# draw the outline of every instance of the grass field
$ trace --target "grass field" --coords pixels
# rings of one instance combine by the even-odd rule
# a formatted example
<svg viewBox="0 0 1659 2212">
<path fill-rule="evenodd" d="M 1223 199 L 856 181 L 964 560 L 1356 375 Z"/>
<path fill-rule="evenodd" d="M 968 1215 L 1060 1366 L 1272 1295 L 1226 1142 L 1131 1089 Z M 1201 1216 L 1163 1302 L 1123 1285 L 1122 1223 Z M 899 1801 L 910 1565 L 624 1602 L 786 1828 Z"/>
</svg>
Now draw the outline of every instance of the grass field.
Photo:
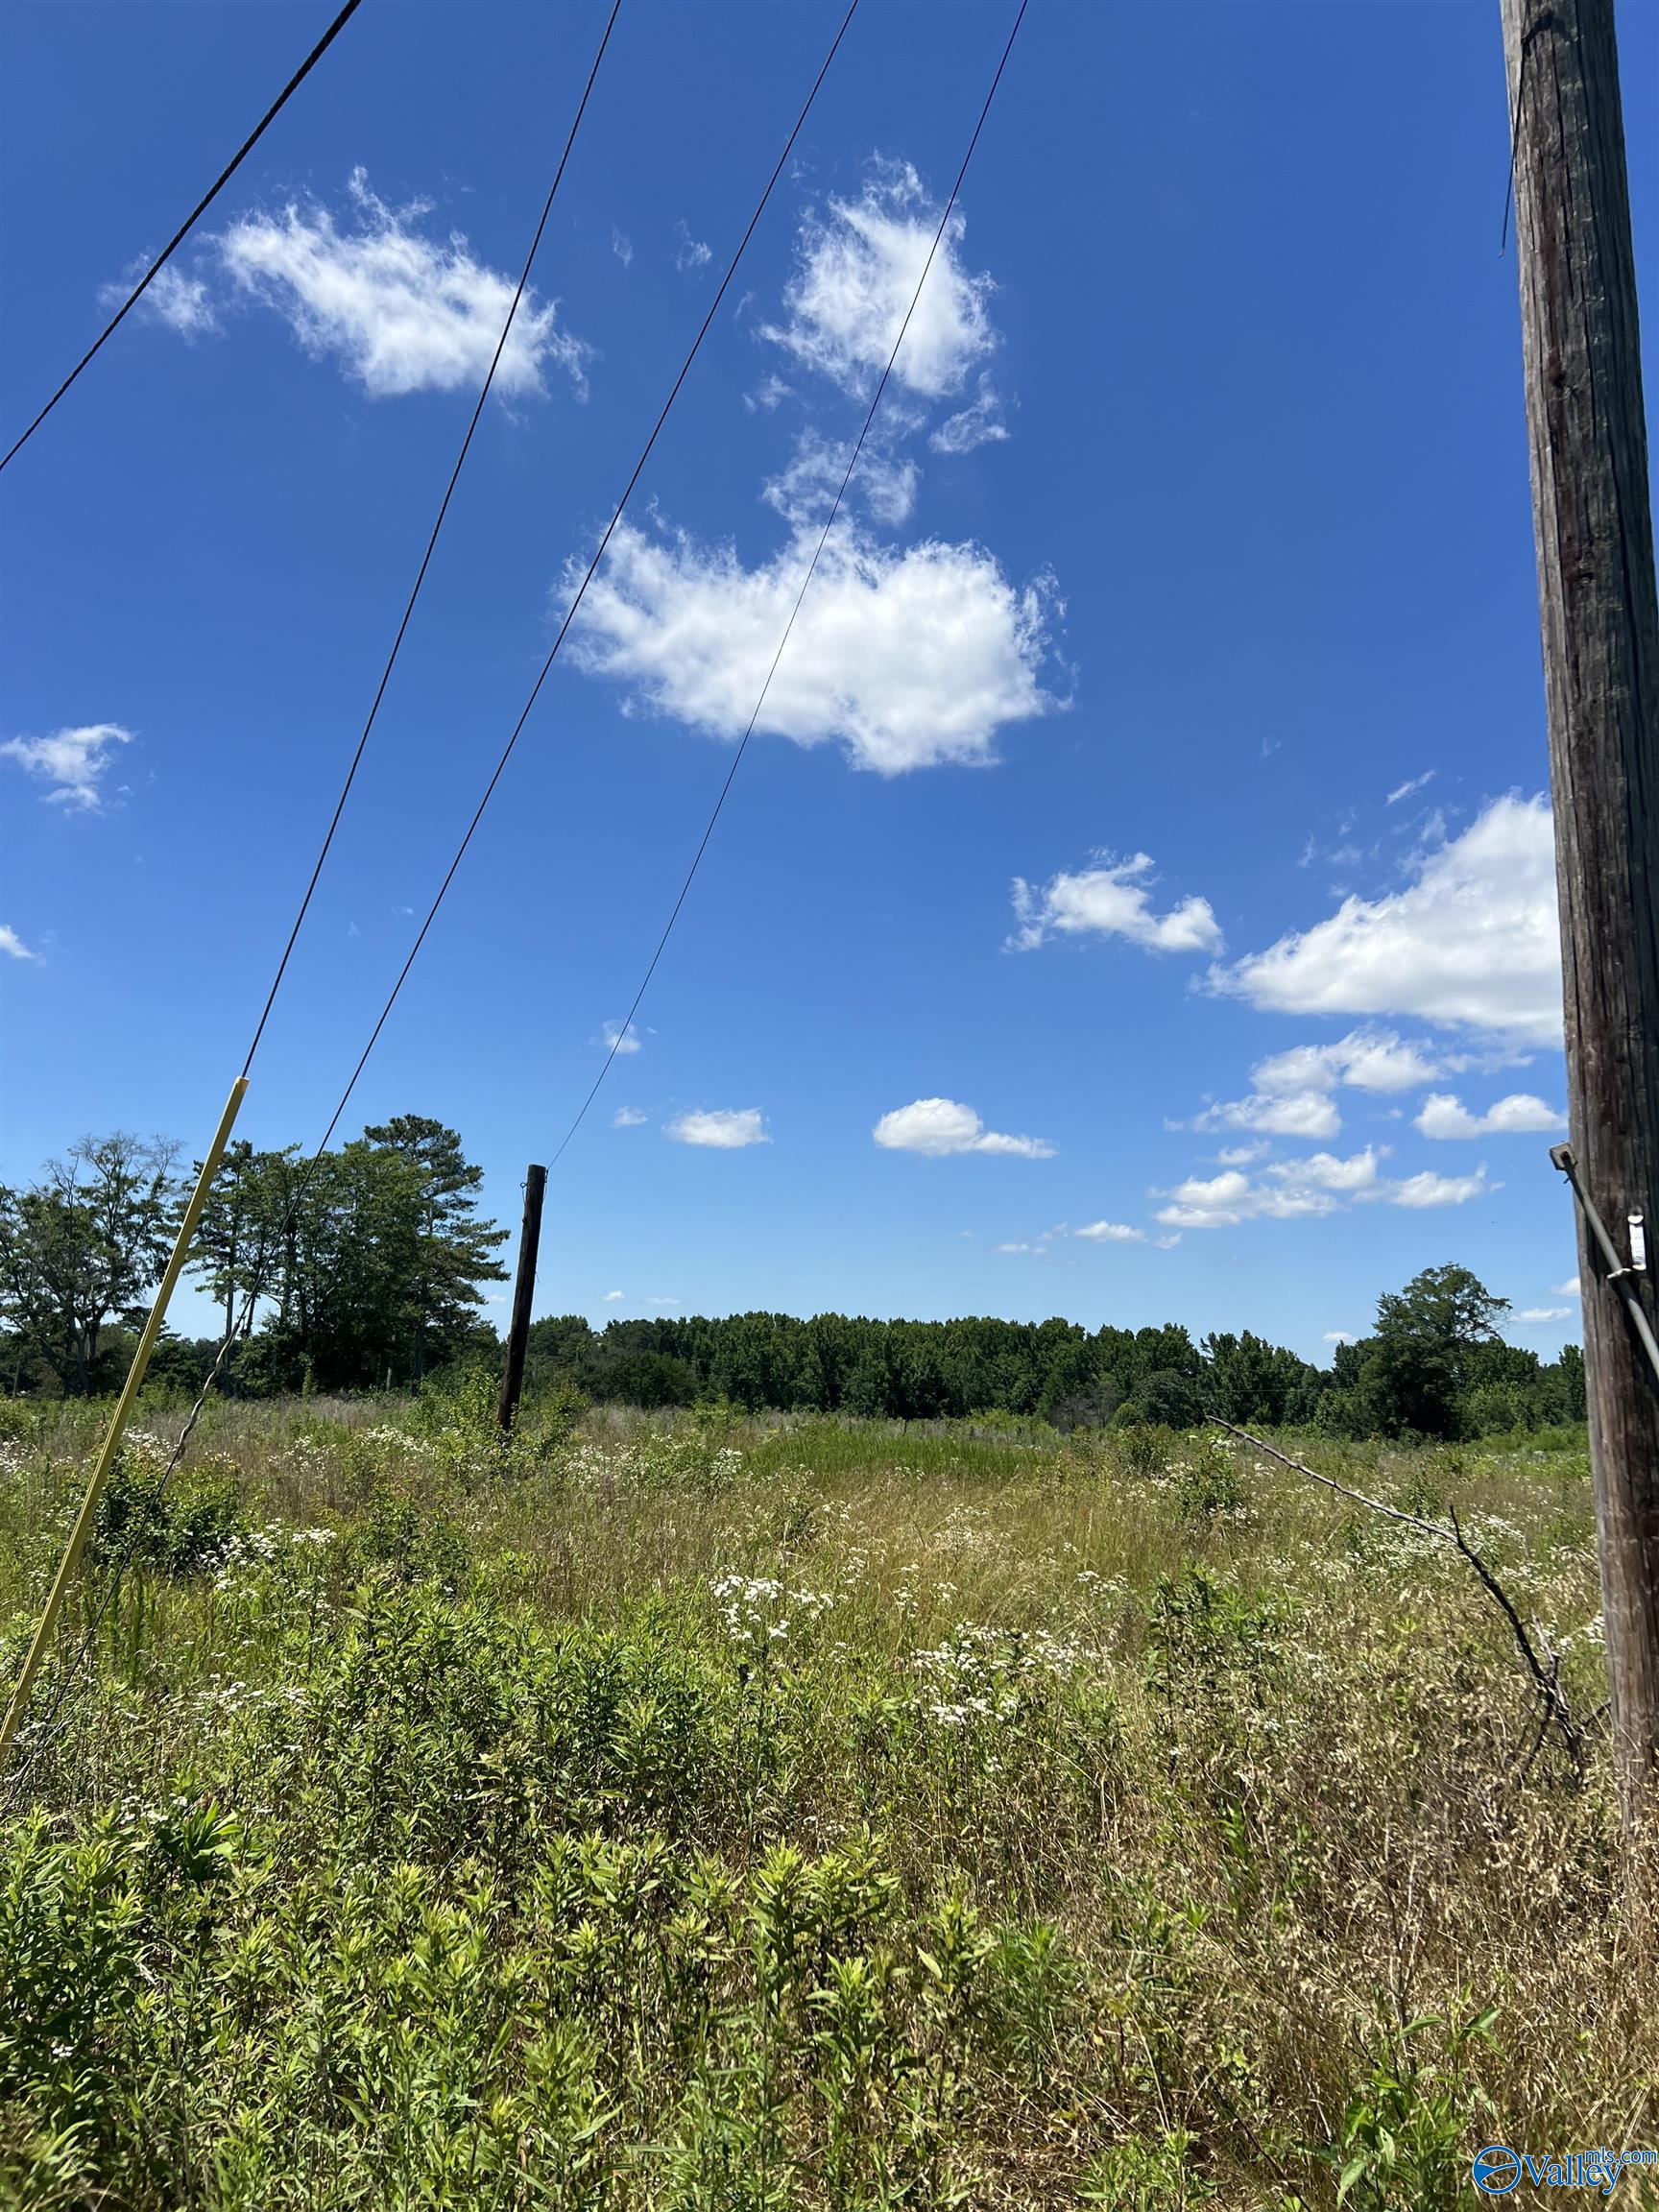
<svg viewBox="0 0 1659 2212">
<path fill-rule="evenodd" d="M 1217 1440 L 1124 1431 L 1070 1442 L 1037 1432 L 534 1415 L 503 1461 L 481 1390 L 408 1403 L 215 1405 L 161 1509 L 146 1494 L 175 1413 L 148 1412 L 107 1509 L 103 1543 L 138 1551 L 60 1735 L 38 1747 L 0 1836 L 0 2192 L 28 2206 L 1039 2207 L 1331 2207 L 1376 2211 L 1473 2203 L 1469 2154 L 1493 2139 L 1538 2151 L 1659 2141 L 1659 2017 L 1619 1934 L 1611 1778 L 1599 1731 L 1581 1784 L 1538 1722 L 1508 1630 L 1457 1554 Z M 1527 1616 L 1545 1624 L 1584 1719 L 1603 1696 L 1586 1461 L 1578 1437 L 1458 1453 L 1309 1445 L 1316 1464 L 1428 1513 L 1454 1503 Z M 0 1659 L 14 1667 L 74 1506 L 96 1410 L 12 1408 L 0 1479 Z"/>
</svg>

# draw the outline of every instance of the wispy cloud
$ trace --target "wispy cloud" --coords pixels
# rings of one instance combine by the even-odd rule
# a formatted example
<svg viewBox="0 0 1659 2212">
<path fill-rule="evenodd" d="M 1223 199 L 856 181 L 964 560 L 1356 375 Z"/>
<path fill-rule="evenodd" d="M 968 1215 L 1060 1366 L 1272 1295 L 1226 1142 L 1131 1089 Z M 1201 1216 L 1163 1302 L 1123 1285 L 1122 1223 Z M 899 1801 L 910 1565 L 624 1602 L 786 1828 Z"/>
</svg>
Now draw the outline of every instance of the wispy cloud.
<svg viewBox="0 0 1659 2212">
<path fill-rule="evenodd" d="M 1006 442 L 1011 435 L 1002 415 L 1002 400 L 988 376 L 980 376 L 977 396 L 973 404 L 944 420 L 927 438 L 930 448 L 941 455 L 958 456 L 966 454 L 988 443 Z"/>
<path fill-rule="evenodd" d="M 760 333 L 852 395 L 865 397 L 886 364 L 926 266 L 940 216 L 915 169 L 903 162 L 873 162 L 858 199 L 831 199 L 804 221 L 794 273 L 784 293 L 785 317 Z M 998 343 L 989 316 L 991 278 L 967 272 L 960 254 L 966 221 L 957 210 L 946 230 L 894 364 L 895 380 L 919 397 L 935 400 L 956 392 Z"/>
<path fill-rule="evenodd" d="M 678 242 L 675 259 L 676 268 L 683 273 L 697 270 L 707 266 L 712 257 L 711 248 L 706 243 L 693 237 L 685 221 L 681 219 L 678 226 Z"/>
<path fill-rule="evenodd" d="M 191 342 L 220 328 L 217 309 L 205 280 L 169 264 L 156 274 L 141 296 L 133 314 L 156 321 Z M 148 257 L 130 266 L 122 280 L 99 288 L 99 305 L 109 312 L 122 306 L 147 264 Z"/>
<path fill-rule="evenodd" d="M 744 395 L 744 406 L 749 413 L 772 413 L 793 396 L 793 387 L 774 373 L 767 373 L 752 390 Z"/>
<path fill-rule="evenodd" d="M 687 1112 L 665 1125 L 665 1135 L 674 1142 L 697 1147 L 734 1149 L 771 1142 L 760 1108 L 738 1110 L 713 1110 Z"/>
<path fill-rule="evenodd" d="M 940 1097 L 919 1099 L 882 1116 L 873 1129 L 874 1142 L 880 1147 L 937 1157 L 974 1153 L 1046 1159 L 1053 1156 L 1054 1146 L 1042 1140 L 987 1130 L 977 1114 L 966 1104 Z"/>
<path fill-rule="evenodd" d="M 1395 805 L 1427 786 L 1435 777 L 1438 771 L 1431 769 L 1412 779 L 1401 783 L 1386 794 L 1385 804 L 1390 806 Z"/>
<path fill-rule="evenodd" d="M 29 962 L 38 962 L 41 956 L 25 944 L 14 928 L 5 925 L 0 925 L 0 953 L 12 959 Z"/>
<path fill-rule="evenodd" d="M 1080 1238 L 1098 1242 L 1145 1242 L 1145 1230 L 1131 1225 L 1104 1219 L 1078 1227 L 1072 1234 Z"/>
<path fill-rule="evenodd" d="M 804 539 L 814 525 L 822 526 L 847 479 L 849 449 L 844 443 L 829 441 L 810 427 L 798 436 L 787 464 L 763 485 L 761 495 Z M 921 474 L 915 463 L 901 457 L 879 439 L 874 438 L 865 445 L 846 495 L 863 506 L 878 524 L 894 529 L 908 519 L 914 506 Z"/>
<path fill-rule="evenodd" d="M 374 398 L 476 386 L 488 369 L 516 289 L 516 279 L 476 260 L 463 235 L 434 238 L 420 228 L 431 206 L 422 202 L 396 210 L 377 199 L 360 167 L 349 178 L 344 217 L 318 204 L 290 204 L 279 215 L 252 214 L 232 226 L 217 243 L 225 266 L 244 296 L 263 301 L 282 316 L 302 347 L 319 358 L 332 358 Z M 527 288 L 495 373 L 496 390 L 511 397 L 541 395 L 547 367 L 561 368 L 583 397 L 591 348 L 559 326 L 556 301 L 541 301 Z"/>
<path fill-rule="evenodd" d="M 634 249 L 631 240 L 617 228 L 613 227 L 611 243 L 613 252 L 625 268 L 630 267 L 634 254 Z"/>
<path fill-rule="evenodd" d="M 635 1025 L 630 1022 L 626 1027 L 613 1020 L 607 1020 L 602 1025 L 602 1042 L 607 1050 L 619 1056 L 637 1054 L 642 1049 L 642 1042 Z"/>
<path fill-rule="evenodd" d="M 1033 886 L 1021 877 L 1013 879 L 1012 899 L 1019 928 L 1008 941 L 1010 950 L 1032 950 L 1053 935 L 1118 935 L 1153 951 L 1190 952 L 1218 950 L 1222 935 L 1208 900 L 1190 895 L 1160 914 L 1152 907 L 1153 862 L 1148 854 L 1140 853 L 1119 860 L 1101 854 L 1101 865 L 1077 872 L 1060 872 L 1046 884 Z"/>
<path fill-rule="evenodd" d="M 118 748 L 132 742 L 132 733 L 120 725 L 108 723 L 66 728 L 41 737 L 18 737 L 0 743 L 0 755 L 16 761 L 26 773 L 49 785 L 43 801 L 74 811 L 100 812 L 103 806 L 102 782 Z"/>
<path fill-rule="evenodd" d="M 625 1105 L 618 1108 L 612 1118 L 612 1126 L 618 1128 L 630 1128 L 645 1125 L 649 1117 L 642 1111 L 631 1106 Z"/>
<path fill-rule="evenodd" d="M 1521 1310 L 1514 1317 L 1520 1325 L 1532 1326 L 1543 1325 L 1570 1317 L 1573 1309 L 1563 1306 L 1537 1307 Z"/>
</svg>

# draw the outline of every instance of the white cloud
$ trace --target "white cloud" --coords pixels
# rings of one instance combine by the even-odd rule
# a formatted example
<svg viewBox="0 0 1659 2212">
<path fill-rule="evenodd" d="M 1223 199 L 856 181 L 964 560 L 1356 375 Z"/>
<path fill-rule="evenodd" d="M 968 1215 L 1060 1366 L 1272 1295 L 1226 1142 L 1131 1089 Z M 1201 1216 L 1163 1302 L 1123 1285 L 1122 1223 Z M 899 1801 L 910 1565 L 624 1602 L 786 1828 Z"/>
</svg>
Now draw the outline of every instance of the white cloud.
<svg viewBox="0 0 1659 2212">
<path fill-rule="evenodd" d="M 132 741 L 132 733 L 118 724 L 103 724 L 66 728 L 45 736 L 14 738 L 0 744 L 0 754 L 17 761 L 25 772 L 50 784 L 44 802 L 79 811 L 96 812 L 102 809 L 100 783 L 114 756 L 116 748 Z"/>
<path fill-rule="evenodd" d="M 988 377 L 980 376 L 977 397 L 972 405 L 944 420 L 927 439 L 931 449 L 943 455 L 964 455 L 988 443 L 1008 441 L 1010 433 L 1001 415 L 1001 399 Z"/>
<path fill-rule="evenodd" d="M 1548 801 L 1510 796 L 1494 801 L 1461 836 L 1434 848 L 1415 861 L 1416 879 L 1406 889 L 1369 902 L 1352 895 L 1327 919 L 1211 974 L 1212 987 L 1245 998 L 1259 1007 L 1302 1013 L 1404 1015 L 1546 1043 L 1557 1041 L 1562 1023 L 1551 825 Z"/>
<path fill-rule="evenodd" d="M 846 478 L 852 446 L 828 443 L 814 430 L 803 432 L 785 468 L 763 485 L 761 497 L 803 534 L 812 524 L 823 525 Z M 878 524 L 896 528 L 908 518 L 914 507 L 920 472 L 913 462 L 902 461 L 874 443 L 867 443 L 849 486 L 849 496 L 858 495 Z"/>
<path fill-rule="evenodd" d="M 626 1027 L 613 1020 L 607 1020 L 602 1026 L 602 1040 L 606 1048 L 618 1056 L 636 1054 L 642 1050 L 642 1044 L 635 1025 L 630 1022 Z"/>
<path fill-rule="evenodd" d="M 1117 934 L 1151 950 L 1193 952 L 1218 950 L 1221 933 L 1208 900 L 1190 895 L 1161 915 L 1150 907 L 1153 863 L 1149 855 L 1140 852 L 1121 861 L 1100 855 L 1105 864 L 1094 869 L 1059 873 L 1045 885 L 1034 887 L 1021 878 L 1013 878 L 1013 905 L 1021 926 L 1009 941 L 1009 950 L 1031 950 L 1052 934 Z"/>
<path fill-rule="evenodd" d="M 359 167 L 348 181 L 352 207 L 344 228 L 325 205 L 290 204 L 278 216 L 253 215 L 235 223 L 219 241 L 220 255 L 239 288 L 281 313 L 301 345 L 317 357 L 331 356 L 375 398 L 478 385 L 490 364 L 516 290 L 516 279 L 477 261 L 459 232 L 438 241 L 416 227 L 429 209 L 423 203 L 394 210 L 376 198 Z M 494 375 L 498 391 L 520 397 L 544 392 L 543 371 L 549 363 L 563 369 L 581 397 L 591 349 L 558 325 L 556 301 L 541 302 L 526 288 Z"/>
<path fill-rule="evenodd" d="M 712 259 L 712 251 L 707 243 L 693 237 L 685 221 L 682 218 L 678 225 L 678 244 L 675 260 L 676 269 L 684 273 L 703 268 Z"/>
<path fill-rule="evenodd" d="M 867 445 L 850 489 L 856 489 L 877 523 L 895 529 L 908 519 L 914 508 L 921 472 L 915 464 L 874 450 Z"/>
<path fill-rule="evenodd" d="M 1040 1251 L 1040 1248 L 1027 1241 L 1008 1241 L 998 1243 L 993 1247 L 994 1252 L 1000 1255 L 1032 1254 Z"/>
<path fill-rule="evenodd" d="M 1280 1094 L 1260 1094 L 1234 1101 L 1218 1102 L 1202 1111 L 1192 1125 L 1202 1131 L 1233 1128 L 1262 1131 L 1270 1135 L 1311 1140 L 1334 1137 L 1341 1127 L 1340 1112 L 1328 1094 L 1318 1090 Z"/>
<path fill-rule="evenodd" d="M 613 252 L 625 268 L 630 267 L 634 254 L 634 249 L 631 240 L 617 228 L 613 227 L 611 243 Z"/>
<path fill-rule="evenodd" d="M 1580 1277 L 1576 1273 L 1561 1284 L 1551 1286 L 1556 1294 L 1578 1298 L 1582 1296 Z"/>
<path fill-rule="evenodd" d="M 28 947 L 13 928 L 6 925 L 0 925 L 0 952 L 11 958 L 22 961 L 39 961 L 40 955 Z"/>
<path fill-rule="evenodd" d="M 1072 1234 L 1094 1241 L 1137 1242 L 1145 1240 L 1145 1231 L 1135 1226 L 1104 1220 L 1078 1227 Z"/>
<path fill-rule="evenodd" d="M 1367 1147 L 1362 1151 L 1343 1159 L 1327 1152 L 1318 1152 L 1296 1161 L 1276 1164 L 1267 1172 L 1288 1188 L 1302 1189 L 1312 1188 L 1350 1195 L 1371 1190 L 1379 1183 L 1379 1161 L 1385 1156 L 1387 1148 Z"/>
<path fill-rule="evenodd" d="M 933 246 L 940 217 L 914 169 L 905 163 L 874 162 L 857 201 L 830 199 L 824 209 L 807 213 L 799 235 L 796 269 L 784 292 L 785 321 L 760 332 L 850 393 L 866 397 L 887 363 Z M 966 225 L 959 211 L 951 215 L 895 361 L 894 378 L 922 397 L 935 400 L 957 391 L 998 342 L 988 314 L 991 279 L 966 271 L 959 253 Z"/>
<path fill-rule="evenodd" d="M 1324 1334 L 1322 1341 L 1329 1344 L 1352 1344 L 1360 1340 L 1352 1333 L 1341 1331 L 1329 1331 Z"/>
<path fill-rule="evenodd" d="M 625 1105 L 618 1108 L 612 1118 L 612 1126 L 618 1128 L 631 1128 L 644 1125 L 649 1118 L 645 1113 L 634 1107 Z"/>
<path fill-rule="evenodd" d="M 1450 1177 L 1425 1171 L 1389 1186 L 1386 1193 L 1389 1203 L 1407 1209 L 1423 1209 L 1464 1204 L 1502 1187 L 1487 1181 L 1483 1163 L 1472 1175 Z"/>
<path fill-rule="evenodd" d="M 1431 1094 L 1425 1101 L 1413 1124 L 1424 1137 L 1436 1140 L 1461 1140 L 1500 1134 L 1554 1132 L 1566 1126 L 1566 1117 L 1533 1094 L 1513 1094 L 1498 1100 L 1483 1114 L 1471 1113 L 1454 1094 Z"/>
<path fill-rule="evenodd" d="M 1234 1168 L 1209 1178 L 1191 1177 L 1166 1195 L 1169 1201 L 1156 1215 L 1161 1223 L 1179 1228 L 1221 1228 L 1259 1218 L 1289 1219 L 1331 1214 L 1357 1203 L 1381 1201 L 1411 1210 L 1462 1204 L 1503 1187 L 1488 1181 L 1483 1165 L 1474 1175 L 1452 1179 L 1426 1172 L 1395 1180 L 1380 1173 L 1386 1147 L 1369 1147 L 1345 1159 L 1324 1151 L 1271 1166 L 1261 1180 Z"/>
<path fill-rule="evenodd" d="M 1210 1179 L 1191 1178 L 1172 1194 L 1176 1204 L 1160 1212 L 1159 1219 L 1168 1225 L 1183 1227 L 1223 1226 L 1253 1218 L 1297 1219 L 1337 1212 L 1345 1198 L 1368 1194 L 1376 1183 L 1376 1156 L 1368 1150 L 1346 1161 L 1323 1152 L 1273 1166 L 1268 1172 L 1274 1180 L 1254 1182 L 1235 1169 Z"/>
<path fill-rule="evenodd" d="M 1438 771 L 1431 769 L 1393 788 L 1386 796 L 1385 805 L 1392 806 L 1424 788 L 1435 778 Z"/>
<path fill-rule="evenodd" d="M 889 775 L 943 762 L 987 764 L 999 728 L 1046 712 L 1054 704 L 1038 683 L 1055 594 L 1046 580 L 1017 590 L 980 546 L 925 541 L 897 552 L 877 547 L 853 531 L 827 545 L 756 727 L 805 745 L 839 739 L 855 765 Z M 744 568 L 732 546 L 709 546 L 687 536 L 650 537 L 624 521 L 582 606 L 572 642 L 582 666 L 633 684 L 646 704 L 717 736 L 736 737 L 749 722 L 802 584 L 811 546 L 801 537 L 758 569 Z M 580 569 L 570 567 L 565 587 L 573 591 Z"/>
<path fill-rule="evenodd" d="M 185 275 L 176 264 L 169 264 L 156 274 L 141 296 L 133 314 L 148 316 L 190 341 L 219 329 L 217 312 L 205 280 Z M 108 312 L 119 308 L 128 299 L 145 265 L 142 261 L 132 266 L 122 281 L 103 286 L 98 293 L 99 304 Z"/>
<path fill-rule="evenodd" d="M 1540 1307 L 1522 1310 L 1515 1316 L 1516 1321 L 1523 1325 L 1541 1325 L 1570 1317 L 1572 1309 L 1566 1307 Z"/>
<path fill-rule="evenodd" d="M 653 1296 L 644 1301 L 648 1306 L 661 1309 L 671 1309 L 680 1305 L 681 1301 L 674 1297 Z"/>
<path fill-rule="evenodd" d="M 1314 1140 L 1333 1138 L 1341 1128 L 1341 1118 L 1332 1094 L 1342 1086 L 1383 1094 L 1409 1090 L 1432 1078 L 1439 1069 L 1419 1045 L 1402 1040 L 1395 1032 L 1367 1026 L 1328 1044 L 1296 1046 L 1260 1061 L 1251 1071 L 1253 1094 L 1243 1099 L 1212 1103 L 1191 1123 L 1198 1130 L 1232 1128 L 1262 1131 L 1268 1135 Z M 1222 1165 L 1248 1165 L 1250 1149 L 1238 1146 L 1221 1154 Z"/>
<path fill-rule="evenodd" d="M 1436 1065 L 1418 1044 L 1404 1042 L 1393 1032 L 1364 1026 L 1331 1044 L 1296 1046 L 1262 1061 L 1251 1071 L 1256 1091 L 1279 1093 L 1334 1089 L 1341 1084 L 1372 1093 L 1396 1093 L 1417 1088 L 1439 1072 Z"/>
<path fill-rule="evenodd" d="M 1240 1166 L 1249 1165 L 1264 1156 L 1271 1149 L 1265 1140 L 1222 1147 L 1215 1156 L 1217 1164 L 1226 1166 Z"/>
<path fill-rule="evenodd" d="M 665 1134 L 674 1142 L 695 1146 L 727 1149 L 742 1148 L 772 1142 L 765 1129 L 762 1110 L 755 1108 L 743 1110 L 715 1110 L 687 1112 L 666 1125 Z"/>
<path fill-rule="evenodd" d="M 613 1289 L 604 1294 L 604 1302 L 618 1302 L 624 1299 L 625 1293 L 619 1289 Z"/>
<path fill-rule="evenodd" d="M 978 1115 L 965 1104 L 939 1097 L 921 1099 L 881 1116 L 872 1134 L 878 1146 L 937 1157 L 968 1153 L 1000 1154 L 1034 1159 L 1052 1158 L 1054 1147 L 1041 1140 L 986 1130 Z"/>
<path fill-rule="evenodd" d="M 1254 1203 L 1257 1189 L 1242 1171 L 1231 1168 L 1212 1178 L 1189 1178 L 1170 1193 L 1171 1203 L 1160 1210 L 1156 1218 L 1166 1225 L 1198 1228 L 1229 1226 L 1242 1221 L 1258 1210 Z"/>
</svg>

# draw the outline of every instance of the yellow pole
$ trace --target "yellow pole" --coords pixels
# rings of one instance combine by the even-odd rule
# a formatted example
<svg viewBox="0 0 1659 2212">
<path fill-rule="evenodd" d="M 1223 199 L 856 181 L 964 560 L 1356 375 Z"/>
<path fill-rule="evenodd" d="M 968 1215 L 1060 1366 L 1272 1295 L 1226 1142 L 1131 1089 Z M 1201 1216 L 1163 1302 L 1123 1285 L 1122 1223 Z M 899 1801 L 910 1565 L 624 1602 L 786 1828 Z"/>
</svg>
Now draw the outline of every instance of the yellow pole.
<svg viewBox="0 0 1659 2212">
<path fill-rule="evenodd" d="M 0 1727 L 0 1753 L 9 1745 L 24 1715 L 36 1676 L 47 1651 L 65 1597 L 92 1532 L 99 1499 L 111 1469 L 163 1322 L 170 1298 L 186 1261 L 204 1204 L 220 1166 L 248 1085 L 244 1076 L 234 1083 L 180 1226 L 173 1249 L 95 1463 L 84 1500 L 25 1662 Z"/>
</svg>

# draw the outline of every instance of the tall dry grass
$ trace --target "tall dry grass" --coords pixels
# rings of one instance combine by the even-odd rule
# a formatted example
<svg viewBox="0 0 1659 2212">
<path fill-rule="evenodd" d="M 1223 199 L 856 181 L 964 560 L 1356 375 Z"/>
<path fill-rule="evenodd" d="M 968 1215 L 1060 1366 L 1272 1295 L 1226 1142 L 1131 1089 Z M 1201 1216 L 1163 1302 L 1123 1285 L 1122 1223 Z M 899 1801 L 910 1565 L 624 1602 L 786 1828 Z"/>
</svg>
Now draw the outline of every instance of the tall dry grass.
<svg viewBox="0 0 1659 2212">
<path fill-rule="evenodd" d="M 1622 1936 L 1609 1773 L 1599 1733 L 1582 1778 L 1546 1738 L 1506 1627 L 1452 1551 L 1207 1439 L 1118 1433 L 1094 1440 L 815 1423 L 548 1416 L 500 1455 L 482 1393 L 444 1401 L 213 1407 L 165 1508 L 145 1503 L 160 1446 L 137 1440 L 105 1530 L 140 1552 L 60 1739 L 42 1748 L 6 1830 L 0 1922 L 0 2169 L 20 2200 L 44 2205 L 537 2204 L 634 2207 L 999 2205 L 1431 2207 L 1471 2202 L 1469 2154 L 1492 2139 L 1537 2151 L 1659 2140 L 1659 2032 L 1647 1975 Z M 1444 1453 L 1323 1447 L 1323 1465 L 1421 1513 L 1454 1503 L 1527 1615 L 1544 1623 L 1580 1715 L 1603 1695 L 1583 1449 Z M 12 1438 L 0 1495 L 5 1659 L 18 1649 L 70 1510 L 92 1417 L 71 1408 Z"/>
</svg>

